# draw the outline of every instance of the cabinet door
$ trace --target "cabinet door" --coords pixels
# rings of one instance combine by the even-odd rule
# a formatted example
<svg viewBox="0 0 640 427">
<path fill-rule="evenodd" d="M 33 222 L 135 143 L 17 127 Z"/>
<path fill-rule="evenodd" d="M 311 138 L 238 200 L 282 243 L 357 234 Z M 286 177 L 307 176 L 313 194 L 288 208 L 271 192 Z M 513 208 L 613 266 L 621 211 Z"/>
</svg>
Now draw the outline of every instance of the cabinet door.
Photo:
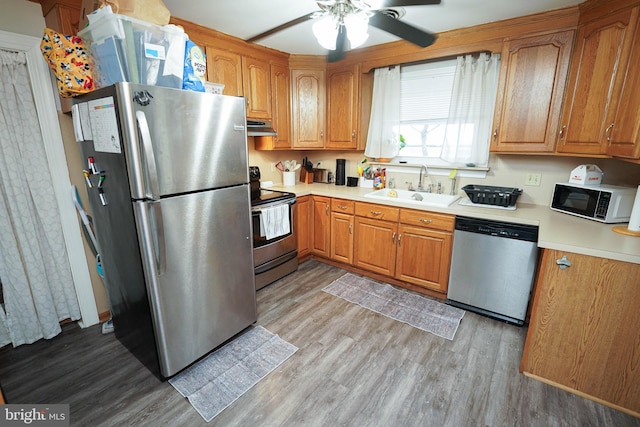
<svg viewBox="0 0 640 427">
<path fill-rule="evenodd" d="M 579 27 L 572 63 L 568 88 L 562 118 L 562 126 L 557 151 L 564 153 L 587 154 L 605 154 L 607 147 L 607 136 L 613 121 L 619 94 L 614 94 L 615 79 L 624 79 L 624 74 L 627 67 L 630 51 L 633 41 L 632 33 L 636 25 L 638 16 L 638 8 L 634 8 L 631 12 L 627 9 L 586 24 Z"/>
<path fill-rule="evenodd" d="M 205 48 L 207 65 L 207 80 L 214 83 L 224 84 L 223 94 L 233 96 L 243 96 L 243 85 L 241 56 L 234 53 L 207 45 Z"/>
<path fill-rule="evenodd" d="M 291 148 L 291 111 L 290 88 L 290 72 L 288 66 L 279 64 L 271 64 L 271 75 L 272 105 L 273 125 L 278 135 L 274 137 L 273 146 L 274 149 L 285 148 Z"/>
<path fill-rule="evenodd" d="M 491 144 L 491 152 L 553 152 L 559 128 L 559 118 L 569 66 L 570 54 L 574 34 L 573 30 L 558 33 L 505 41 L 501 59 L 501 68 L 498 93 L 494 118 L 494 132 Z"/>
<path fill-rule="evenodd" d="M 426 228 L 416 227 L 400 224 L 397 245 L 396 278 L 423 287 L 446 293 L 448 284 L 452 242 L 452 236 L 450 232 L 431 230 Z"/>
<path fill-rule="evenodd" d="M 640 317 L 637 310 L 640 305 L 640 265 L 553 250 L 545 250 L 543 256 L 537 280 L 531 319 L 527 335 L 521 369 L 526 373 L 554 385 L 559 385 L 596 400 L 633 411 L 636 415 L 640 413 L 640 361 L 638 355 L 640 344 Z M 555 260 L 562 260 L 563 256 L 572 265 L 562 270 Z"/>
<path fill-rule="evenodd" d="M 353 262 L 353 245 L 354 241 L 353 226 L 354 219 L 353 215 L 336 212 L 331 212 L 331 259 L 345 263 L 350 264 Z"/>
<path fill-rule="evenodd" d="M 355 217 L 355 224 L 354 265 L 364 269 L 392 277 L 395 271 L 397 224 L 398 223 L 361 217 Z"/>
<path fill-rule="evenodd" d="M 321 196 L 313 196 L 313 216 L 312 239 L 312 252 L 317 255 L 323 256 L 329 258 L 330 256 L 330 239 L 331 235 L 330 220 L 330 198 Z"/>
<path fill-rule="evenodd" d="M 298 256 L 301 257 L 305 256 L 311 252 L 311 246 L 310 242 L 313 216 L 311 196 L 303 196 L 296 199 L 296 230 L 298 245 Z"/>
<path fill-rule="evenodd" d="M 640 158 L 640 119 L 638 114 L 640 107 L 640 69 L 637 65 L 640 61 L 640 42 L 636 42 L 633 46 L 628 66 L 624 80 L 620 79 L 621 89 L 614 89 L 614 93 L 620 93 L 619 101 L 617 105 L 616 113 L 613 122 L 613 126 L 609 131 L 610 140 L 607 149 L 607 154 L 620 157 L 636 159 Z M 640 24 L 636 24 L 634 40 L 640 33 Z"/>
<path fill-rule="evenodd" d="M 66 35 L 76 35 L 79 29 L 80 14 L 81 6 L 81 0 L 56 0 L 47 2 L 40 0 L 35 2 L 41 3 L 43 11 L 46 13 L 45 17 L 45 23 L 47 27 Z M 44 10 L 49 7 L 52 8 L 47 11 Z"/>
<path fill-rule="evenodd" d="M 345 68 L 330 70 L 327 73 L 327 139 L 325 144 L 325 148 L 343 149 L 357 149 L 358 127 L 359 96 L 359 64 Z"/>
<path fill-rule="evenodd" d="M 325 119 L 324 115 L 325 103 L 325 72 L 322 70 L 291 70 L 292 122 L 293 148 L 324 148 L 324 131 Z"/>
<path fill-rule="evenodd" d="M 244 94 L 246 98 L 247 108 L 246 114 L 248 118 L 265 119 L 269 120 L 272 119 L 271 108 L 271 82 L 270 65 L 268 61 L 258 59 L 250 57 L 242 57 L 243 73 Z"/>
</svg>

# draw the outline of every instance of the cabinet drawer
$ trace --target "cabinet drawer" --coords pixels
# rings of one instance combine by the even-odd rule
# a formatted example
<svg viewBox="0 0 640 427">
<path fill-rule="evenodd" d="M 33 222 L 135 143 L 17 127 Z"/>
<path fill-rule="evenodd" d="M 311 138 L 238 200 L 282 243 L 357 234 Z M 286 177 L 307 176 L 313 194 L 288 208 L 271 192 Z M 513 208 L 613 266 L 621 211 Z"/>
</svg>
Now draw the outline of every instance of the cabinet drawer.
<svg viewBox="0 0 640 427">
<path fill-rule="evenodd" d="M 331 202 L 331 210 L 335 212 L 340 212 L 350 214 L 354 214 L 354 208 L 355 202 L 350 200 L 340 199 L 333 198 Z"/>
<path fill-rule="evenodd" d="M 375 219 L 382 219 L 388 221 L 398 221 L 400 209 L 388 206 L 382 205 L 372 204 L 368 203 L 356 202 L 355 207 L 355 214 L 358 216 Z"/>
<path fill-rule="evenodd" d="M 401 223 L 419 226 L 446 231 L 453 231 L 455 222 L 455 216 L 446 214 L 443 214 L 426 211 L 402 209 L 400 213 L 400 221 Z"/>
</svg>

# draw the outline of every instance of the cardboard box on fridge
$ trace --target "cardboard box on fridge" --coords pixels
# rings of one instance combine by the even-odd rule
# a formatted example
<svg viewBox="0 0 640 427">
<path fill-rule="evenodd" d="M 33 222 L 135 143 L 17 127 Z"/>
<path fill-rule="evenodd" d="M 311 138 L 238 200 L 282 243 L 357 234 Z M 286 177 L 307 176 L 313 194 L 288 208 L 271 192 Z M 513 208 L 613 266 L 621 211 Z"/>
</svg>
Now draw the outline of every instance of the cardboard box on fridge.
<svg viewBox="0 0 640 427">
<path fill-rule="evenodd" d="M 82 30 L 87 26 L 89 22 L 87 16 L 92 12 L 98 9 L 102 4 L 102 0 L 82 0 L 80 11 L 80 15 L 79 24 L 78 30 Z"/>
<path fill-rule="evenodd" d="M 167 25 L 170 19 L 170 12 L 162 0 L 82 0 L 80 12 L 79 26 L 79 30 L 84 29 L 88 23 L 87 15 L 101 7 L 109 5 L 114 13 L 131 17 L 162 26 Z"/>
</svg>

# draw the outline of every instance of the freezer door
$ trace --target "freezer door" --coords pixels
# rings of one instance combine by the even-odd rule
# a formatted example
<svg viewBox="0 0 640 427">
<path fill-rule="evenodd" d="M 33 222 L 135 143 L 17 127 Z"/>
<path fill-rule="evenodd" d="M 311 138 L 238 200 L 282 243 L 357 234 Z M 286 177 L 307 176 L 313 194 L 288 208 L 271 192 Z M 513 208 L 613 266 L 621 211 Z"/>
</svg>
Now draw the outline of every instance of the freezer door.
<svg viewBox="0 0 640 427">
<path fill-rule="evenodd" d="M 257 319 L 254 282 L 248 184 L 234 187 L 167 198 L 156 202 L 134 201 L 134 205 L 142 256 L 162 376 L 171 376 L 252 324 Z"/>
<path fill-rule="evenodd" d="M 248 163 L 245 104 L 243 98 L 218 95 L 160 87 L 118 83 L 115 88 L 120 114 L 120 120 L 123 136 L 123 146 L 127 161 L 133 199 L 154 198 L 234 185 L 248 182 Z"/>
</svg>

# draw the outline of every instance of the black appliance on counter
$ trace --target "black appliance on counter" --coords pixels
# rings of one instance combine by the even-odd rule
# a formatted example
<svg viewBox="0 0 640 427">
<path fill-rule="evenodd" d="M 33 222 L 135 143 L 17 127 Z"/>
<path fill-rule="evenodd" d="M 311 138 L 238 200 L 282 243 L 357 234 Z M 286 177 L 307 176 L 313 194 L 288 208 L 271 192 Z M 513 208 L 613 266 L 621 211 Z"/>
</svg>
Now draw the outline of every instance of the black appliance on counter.
<svg viewBox="0 0 640 427">
<path fill-rule="evenodd" d="M 256 291 L 297 270 L 298 263 L 297 238 L 295 230 L 296 206 L 296 196 L 292 193 L 273 190 L 262 189 L 260 185 L 260 169 L 256 166 L 249 166 L 253 238 L 253 250 Z"/>
</svg>

